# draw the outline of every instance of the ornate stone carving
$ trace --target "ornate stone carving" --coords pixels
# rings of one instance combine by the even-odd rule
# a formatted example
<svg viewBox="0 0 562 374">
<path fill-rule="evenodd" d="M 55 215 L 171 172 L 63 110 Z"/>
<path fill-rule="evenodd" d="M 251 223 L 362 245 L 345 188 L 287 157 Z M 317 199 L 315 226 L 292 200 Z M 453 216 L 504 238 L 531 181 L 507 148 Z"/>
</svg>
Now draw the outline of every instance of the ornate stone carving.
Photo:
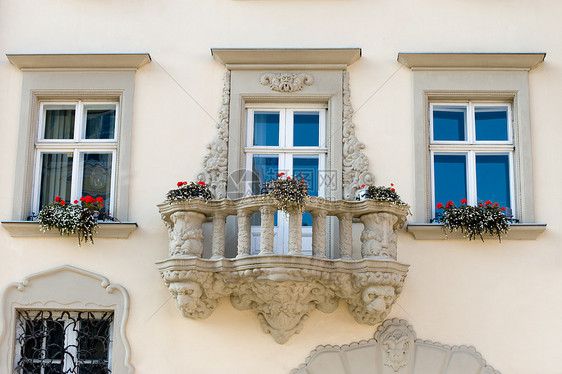
<svg viewBox="0 0 562 374">
<path fill-rule="evenodd" d="M 172 214 L 170 218 L 173 224 L 168 228 L 169 238 L 169 252 L 170 256 L 185 255 L 201 256 L 203 252 L 203 238 L 202 224 L 206 217 L 202 213 L 180 211 Z"/>
<path fill-rule="evenodd" d="M 396 225 L 399 224 L 398 219 L 395 215 L 384 213 L 373 213 L 361 216 L 361 220 L 364 225 L 364 229 L 361 235 L 362 244 L 361 249 L 362 257 L 365 258 L 378 256 L 397 259 L 397 237 L 396 233 L 397 229 Z"/>
<path fill-rule="evenodd" d="M 374 183 L 374 177 L 368 170 L 369 166 L 369 162 L 366 156 L 360 152 L 365 148 L 364 144 L 358 140 L 355 134 L 354 124 L 352 120 L 353 110 L 350 99 L 349 76 L 349 72 L 343 71 L 343 117 L 342 130 L 343 152 L 342 156 L 343 176 L 343 198 L 346 200 L 353 200 L 355 196 L 355 191 L 359 189 L 362 184 L 369 185 Z"/>
<path fill-rule="evenodd" d="M 378 328 L 373 339 L 356 342 L 340 346 L 327 345 L 318 347 L 308 356 L 303 364 L 289 373 L 292 374 L 304 374 L 320 372 L 324 374 L 365 374 L 365 368 L 369 368 L 368 372 L 375 374 L 397 373 L 404 374 L 425 374 L 429 373 L 452 374 L 500 374 L 484 360 L 474 347 L 462 346 L 450 346 L 425 340 L 417 339 L 412 327 L 405 320 L 391 319 L 383 322 Z M 349 357 L 353 357 L 354 365 L 349 365 Z"/>
<path fill-rule="evenodd" d="M 263 85 L 268 85 L 272 90 L 280 92 L 294 92 L 299 91 L 303 89 L 305 85 L 308 86 L 313 85 L 314 79 L 312 75 L 305 73 L 295 73 L 285 72 L 283 73 L 264 73 L 260 78 L 260 83 Z"/>
<path fill-rule="evenodd" d="M 209 187 L 213 193 L 214 199 L 221 199 L 226 197 L 226 188 L 228 173 L 227 169 L 228 165 L 228 148 L 229 126 L 230 96 L 230 78 L 231 72 L 227 70 L 224 76 L 224 84 L 222 100 L 222 104 L 219 113 L 219 121 L 216 125 L 218 133 L 211 143 L 207 145 L 208 150 L 202 161 L 202 168 L 196 178 L 198 180 L 204 181 Z"/>
<path fill-rule="evenodd" d="M 215 308 L 219 298 L 229 295 L 233 306 L 240 310 L 251 309 L 255 311 L 265 332 L 270 333 L 277 343 L 284 343 L 294 334 L 300 332 L 304 322 L 312 310 L 317 309 L 327 313 L 334 311 L 340 298 L 348 302 L 350 311 L 358 322 L 373 324 L 381 322 L 402 290 L 408 266 L 394 261 L 366 259 L 359 261 L 333 260 L 300 256 L 259 255 L 232 259 L 204 259 L 192 257 L 178 257 L 166 259 L 157 263 L 162 276 L 183 315 L 192 318 L 207 318 Z"/>
</svg>

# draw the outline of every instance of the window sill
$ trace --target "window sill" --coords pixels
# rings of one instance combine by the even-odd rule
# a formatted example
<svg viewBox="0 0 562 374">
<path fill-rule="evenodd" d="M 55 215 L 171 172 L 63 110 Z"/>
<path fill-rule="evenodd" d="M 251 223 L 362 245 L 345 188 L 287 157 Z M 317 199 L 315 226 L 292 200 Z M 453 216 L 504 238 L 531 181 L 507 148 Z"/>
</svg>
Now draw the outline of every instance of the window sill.
<svg viewBox="0 0 562 374">
<path fill-rule="evenodd" d="M 60 234 L 55 230 L 48 231 L 44 233 L 40 231 L 38 223 L 30 221 L 1 221 L 2 225 L 7 232 L 13 237 L 60 237 Z M 95 238 L 120 238 L 124 239 L 129 237 L 132 232 L 137 229 L 138 226 L 136 222 L 105 222 L 99 224 L 98 232 L 95 234 Z"/>
<path fill-rule="evenodd" d="M 416 240 L 434 240 L 457 239 L 462 239 L 466 240 L 462 233 L 456 231 L 445 235 L 442 224 L 414 223 L 409 223 L 407 229 L 408 232 L 412 233 Z M 546 228 L 546 223 L 529 223 L 527 224 L 512 224 L 508 233 L 504 236 L 502 236 L 502 240 L 535 240 Z M 484 236 L 485 241 L 486 240 L 492 239 L 497 241 L 497 237 Z"/>
</svg>

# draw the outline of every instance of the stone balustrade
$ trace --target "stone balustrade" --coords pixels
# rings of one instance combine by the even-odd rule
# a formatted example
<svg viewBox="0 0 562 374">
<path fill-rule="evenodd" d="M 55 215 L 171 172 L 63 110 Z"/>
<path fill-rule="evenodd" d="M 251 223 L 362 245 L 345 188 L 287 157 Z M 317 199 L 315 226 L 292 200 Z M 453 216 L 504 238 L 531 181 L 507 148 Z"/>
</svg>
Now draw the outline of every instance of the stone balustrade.
<svg viewBox="0 0 562 374">
<path fill-rule="evenodd" d="M 273 254 L 274 232 L 274 216 L 277 210 L 276 203 L 266 195 L 231 200 L 225 199 L 206 202 L 200 198 L 183 202 L 165 203 L 158 206 L 169 231 L 169 256 L 186 255 L 201 257 L 203 252 L 203 236 L 202 223 L 212 220 L 212 258 L 222 258 L 225 254 L 225 229 L 227 216 L 236 216 L 238 228 L 237 257 L 250 256 L 251 238 L 251 215 L 261 212 L 260 245 L 259 255 Z M 323 258 L 326 252 L 326 220 L 328 216 L 337 216 L 339 223 L 339 248 L 342 259 L 352 259 L 352 233 L 353 218 L 359 218 L 364 226 L 361 236 L 361 254 L 363 258 L 387 258 L 396 259 L 396 233 L 405 223 L 408 207 L 370 200 L 356 201 L 330 200 L 311 196 L 303 210 L 312 214 L 312 256 Z M 287 251 L 288 255 L 302 255 L 302 212 L 297 210 L 289 211 L 289 238 Z"/>
<path fill-rule="evenodd" d="M 271 334 L 277 343 L 283 343 L 302 329 L 304 322 L 314 308 L 327 313 L 336 310 L 341 299 L 347 303 L 349 311 L 358 323 L 377 324 L 384 320 L 401 292 L 409 266 L 397 261 L 397 232 L 405 223 L 408 207 L 368 200 L 358 201 L 329 200 L 315 197 L 310 197 L 304 210 L 312 215 L 312 256 L 302 256 L 302 211 L 289 211 L 289 241 L 286 255 L 274 255 L 274 215 L 277 210 L 276 204 L 267 196 L 253 196 L 235 200 L 219 200 L 206 202 L 202 199 L 160 204 L 159 209 L 168 229 L 169 241 L 169 258 L 156 262 L 161 275 L 183 316 L 196 319 L 206 318 L 214 311 L 220 298 L 229 297 L 233 306 L 240 310 L 251 309 L 255 311 L 265 332 Z M 326 223 L 329 216 L 338 216 L 340 259 L 326 259 Z M 236 216 L 238 229 L 236 258 L 225 258 L 225 229 L 227 216 Z M 261 212 L 260 243 L 259 255 L 250 256 L 251 216 L 257 212 Z M 364 227 L 360 238 L 362 259 L 352 260 L 352 227 L 354 219 L 359 219 Z M 212 222 L 211 259 L 202 258 L 204 237 L 202 224 Z"/>
</svg>

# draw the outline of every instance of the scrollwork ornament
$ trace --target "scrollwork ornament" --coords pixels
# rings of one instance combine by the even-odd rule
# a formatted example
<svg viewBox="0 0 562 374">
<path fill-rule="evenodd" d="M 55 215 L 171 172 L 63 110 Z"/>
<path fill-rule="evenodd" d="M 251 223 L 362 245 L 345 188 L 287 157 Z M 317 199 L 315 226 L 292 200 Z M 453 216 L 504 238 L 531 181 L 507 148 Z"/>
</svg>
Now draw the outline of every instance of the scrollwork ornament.
<svg viewBox="0 0 562 374">
<path fill-rule="evenodd" d="M 355 134 L 354 124 L 352 120 L 353 110 L 350 99 L 349 76 L 349 72 L 343 71 L 343 113 L 342 132 L 343 152 L 342 156 L 343 174 L 343 198 L 346 200 L 353 200 L 355 196 L 355 191 L 359 189 L 361 185 L 370 185 L 374 183 L 374 175 L 368 171 L 369 166 L 369 162 L 366 156 L 360 152 L 366 147 L 363 143 L 359 141 Z"/>
<path fill-rule="evenodd" d="M 219 113 L 219 120 L 216 125 L 218 132 L 212 142 L 207 145 L 208 150 L 203 158 L 202 167 L 195 180 L 203 181 L 208 185 L 212 192 L 215 199 L 221 199 L 226 197 L 226 189 L 228 173 L 228 149 L 229 127 L 230 94 L 231 74 L 230 70 L 226 70 L 224 77 L 224 83 L 221 107 Z"/>
<path fill-rule="evenodd" d="M 301 91 L 305 85 L 309 86 L 313 84 L 314 80 L 313 76 L 307 73 L 295 73 L 286 72 L 282 73 L 264 73 L 260 78 L 260 83 L 263 85 L 269 85 L 270 89 L 274 91 L 291 93 L 292 92 Z"/>
</svg>

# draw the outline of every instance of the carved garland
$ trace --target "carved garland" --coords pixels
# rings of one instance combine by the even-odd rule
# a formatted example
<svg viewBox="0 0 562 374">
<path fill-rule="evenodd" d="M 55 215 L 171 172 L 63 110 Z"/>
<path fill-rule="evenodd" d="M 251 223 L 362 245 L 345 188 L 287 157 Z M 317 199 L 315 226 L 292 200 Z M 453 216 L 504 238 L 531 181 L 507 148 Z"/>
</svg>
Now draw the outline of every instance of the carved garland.
<svg viewBox="0 0 562 374">
<path fill-rule="evenodd" d="M 215 199 L 226 198 L 226 189 L 228 174 L 227 168 L 228 166 L 228 149 L 229 127 L 230 95 L 231 73 L 228 69 L 224 76 L 224 84 L 221 108 L 219 112 L 219 122 L 215 125 L 218 129 L 218 133 L 211 143 L 207 145 L 208 150 L 202 161 L 202 168 L 196 178 L 196 180 L 204 181 L 209 187 L 213 193 Z"/>
<path fill-rule="evenodd" d="M 350 98 L 349 77 L 349 72 L 343 71 L 343 116 L 342 131 L 343 153 L 343 198 L 346 200 L 353 200 L 355 196 L 355 192 L 362 184 L 369 185 L 374 184 L 374 176 L 368 171 L 369 165 L 367 157 L 360 151 L 366 147 L 361 141 L 360 143 L 355 134 L 355 125 L 352 121 L 353 111 Z"/>
<path fill-rule="evenodd" d="M 280 92 L 294 92 L 299 91 L 303 89 L 305 85 L 308 86 L 313 85 L 314 79 L 312 75 L 305 73 L 293 73 L 286 72 L 282 73 L 264 73 L 260 78 L 260 82 L 263 86 L 268 85 L 272 90 Z"/>
</svg>

